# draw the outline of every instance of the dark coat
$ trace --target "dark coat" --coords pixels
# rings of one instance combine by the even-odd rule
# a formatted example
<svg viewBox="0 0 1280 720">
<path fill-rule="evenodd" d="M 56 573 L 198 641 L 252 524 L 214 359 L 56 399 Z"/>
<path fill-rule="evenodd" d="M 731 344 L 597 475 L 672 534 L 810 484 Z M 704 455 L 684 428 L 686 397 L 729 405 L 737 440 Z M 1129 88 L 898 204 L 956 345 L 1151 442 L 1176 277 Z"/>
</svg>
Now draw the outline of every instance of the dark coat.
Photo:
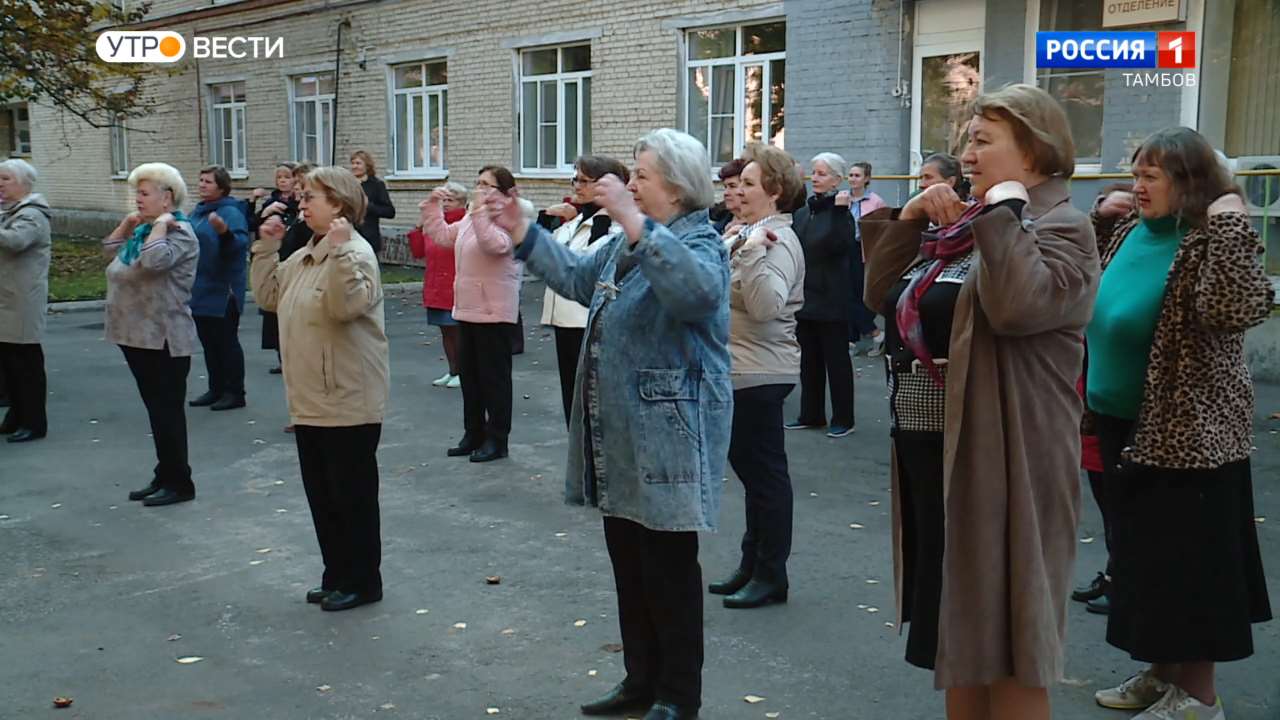
<svg viewBox="0 0 1280 720">
<path fill-rule="evenodd" d="M 223 317 L 227 314 L 228 299 L 233 298 L 243 313 L 246 291 L 249 237 L 248 224 L 244 215 L 245 205 L 241 200 L 227 196 L 215 201 L 198 203 L 189 218 L 199 241 L 199 257 L 194 285 L 191 292 L 190 306 L 194 316 Z M 227 227 L 227 231 L 219 236 L 208 220 L 209 215 L 216 211 Z"/>
<path fill-rule="evenodd" d="M 362 183 L 362 187 L 368 200 L 368 204 L 364 220 L 359 226 L 358 231 L 372 247 L 376 255 L 380 253 L 382 246 L 380 227 L 380 218 L 391 219 L 395 217 L 395 208 L 391 200 L 384 182 L 375 176 L 369 175 Z"/>
<path fill-rule="evenodd" d="M 835 194 L 813 195 L 793 215 L 793 228 L 801 243 L 805 261 L 804 305 L 796 315 L 797 319 L 830 322 L 848 322 L 852 282 L 847 258 L 854 241 L 854 222 L 848 207 L 835 206 Z"/>
</svg>

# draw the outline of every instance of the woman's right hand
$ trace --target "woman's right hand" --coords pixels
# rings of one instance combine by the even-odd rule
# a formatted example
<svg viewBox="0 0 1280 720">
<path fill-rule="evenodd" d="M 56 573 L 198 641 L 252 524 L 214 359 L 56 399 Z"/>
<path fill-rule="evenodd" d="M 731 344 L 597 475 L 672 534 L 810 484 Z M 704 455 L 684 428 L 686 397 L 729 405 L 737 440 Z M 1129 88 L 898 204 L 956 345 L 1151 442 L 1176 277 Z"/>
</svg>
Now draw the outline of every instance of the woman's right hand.
<svg viewBox="0 0 1280 720">
<path fill-rule="evenodd" d="M 117 234 L 123 237 L 132 234 L 133 232 L 142 221 L 140 213 L 136 211 L 125 216 L 119 224 L 117 228 Z"/>
<path fill-rule="evenodd" d="M 558 218 L 567 222 L 577 216 L 579 210 L 569 203 L 558 203 L 546 209 L 546 214 Z"/>
<path fill-rule="evenodd" d="M 1100 216 L 1117 218 L 1126 216 L 1133 208 L 1133 197 L 1132 193 L 1117 190 L 1110 193 L 1102 199 L 1098 206 L 1097 211 Z"/>
<path fill-rule="evenodd" d="M 908 201 L 899 214 L 900 220 L 914 220 L 927 219 L 940 226 L 949 225 L 957 220 L 964 213 L 968 206 L 959 197 L 953 188 L 944 182 L 931 186 Z"/>
<path fill-rule="evenodd" d="M 260 238 L 277 245 L 281 242 L 286 230 L 282 219 L 278 216 L 272 216 L 263 222 L 259 227 L 259 234 Z"/>
<path fill-rule="evenodd" d="M 260 215 L 264 219 L 276 214 L 283 214 L 287 209 L 287 205 L 281 201 L 276 201 L 264 208 Z"/>
</svg>

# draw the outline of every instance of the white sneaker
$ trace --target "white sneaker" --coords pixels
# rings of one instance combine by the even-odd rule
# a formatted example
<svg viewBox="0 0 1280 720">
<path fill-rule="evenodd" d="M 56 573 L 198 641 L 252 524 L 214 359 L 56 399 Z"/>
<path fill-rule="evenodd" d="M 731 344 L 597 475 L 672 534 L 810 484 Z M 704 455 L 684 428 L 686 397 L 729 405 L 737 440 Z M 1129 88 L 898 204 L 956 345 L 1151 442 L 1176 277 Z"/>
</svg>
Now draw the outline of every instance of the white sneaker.
<svg viewBox="0 0 1280 720">
<path fill-rule="evenodd" d="M 1181 688 L 1171 684 L 1163 697 L 1145 711 L 1134 717 L 1133 720 L 1225 720 L 1225 713 L 1223 709 L 1220 695 L 1211 707 L 1192 697 Z"/>
<path fill-rule="evenodd" d="M 433 381 L 432 384 L 434 386 L 441 387 L 445 386 L 453 377 L 449 372 L 447 372 L 439 378 Z"/>
<path fill-rule="evenodd" d="M 872 337 L 872 348 L 865 354 L 870 358 L 881 357 L 884 353 L 885 333 L 880 331 Z"/>
<path fill-rule="evenodd" d="M 1173 686 L 1162 681 L 1148 668 L 1128 678 L 1117 687 L 1096 691 L 1095 696 L 1096 702 L 1103 707 L 1124 710 L 1142 710 L 1151 706 L 1161 699 Z"/>
<path fill-rule="evenodd" d="M 460 376 L 454 375 L 449 378 L 445 385 L 448 388 L 455 389 L 460 388 L 461 384 Z"/>
</svg>

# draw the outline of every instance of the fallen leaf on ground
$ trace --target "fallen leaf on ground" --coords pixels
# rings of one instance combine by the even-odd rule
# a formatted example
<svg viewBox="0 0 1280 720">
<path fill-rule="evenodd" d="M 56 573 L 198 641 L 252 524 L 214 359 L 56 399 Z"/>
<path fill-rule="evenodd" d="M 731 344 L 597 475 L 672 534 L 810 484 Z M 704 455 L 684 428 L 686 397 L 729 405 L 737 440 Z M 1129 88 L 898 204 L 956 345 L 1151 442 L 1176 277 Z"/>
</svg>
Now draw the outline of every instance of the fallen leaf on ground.
<svg viewBox="0 0 1280 720">
<path fill-rule="evenodd" d="M 619 653 L 623 651 L 623 645 L 620 643 L 609 643 L 602 646 L 602 650 L 612 653 Z"/>
<path fill-rule="evenodd" d="M 557 532 L 556 534 L 555 532 L 555 537 L 560 538 L 566 537 L 568 533 L 562 532 Z"/>
<path fill-rule="evenodd" d="M 776 712 L 767 712 L 765 715 L 766 718 L 773 719 L 780 717 L 780 713 L 775 711 Z"/>
<path fill-rule="evenodd" d="M 512 636 L 517 632 L 511 628 L 506 628 L 500 632 L 501 635 L 508 636 Z"/>
<path fill-rule="evenodd" d="M 424 615 L 429 613 L 429 610 L 425 608 L 420 608 L 415 611 L 415 614 L 420 615 Z"/>
<path fill-rule="evenodd" d="M 885 622 L 885 626 L 889 628 L 892 628 L 896 625 L 892 622 Z"/>
<path fill-rule="evenodd" d="M 858 523 L 851 523 L 849 527 L 852 529 L 863 529 L 864 527 L 862 524 Z"/>
<path fill-rule="evenodd" d="M 584 627 L 588 622 L 584 619 L 579 619 L 574 622 L 574 627 Z"/>
<path fill-rule="evenodd" d="M 879 501 L 869 501 L 868 505 L 873 507 L 878 506 L 882 503 Z"/>
<path fill-rule="evenodd" d="M 867 579 L 865 584 L 874 585 L 879 584 L 880 581 L 875 579 Z"/>
<path fill-rule="evenodd" d="M 1261 524 L 1261 523 L 1265 523 L 1266 519 L 1265 517 L 1261 516 L 1257 517 L 1255 517 L 1255 522 Z"/>
<path fill-rule="evenodd" d="M 463 622 L 458 622 L 453 625 L 453 628 L 461 630 L 467 628 L 467 623 Z"/>
<path fill-rule="evenodd" d="M 490 585 L 497 585 L 501 583 L 501 577 L 496 575 L 492 576 L 488 576 L 485 578 L 485 582 Z"/>
<path fill-rule="evenodd" d="M 171 634 L 167 639 L 167 641 L 173 642 L 181 639 L 183 635 L 179 634 Z"/>
<path fill-rule="evenodd" d="M 287 509 L 283 508 L 278 508 L 274 511 L 279 514 L 287 513 L 288 511 Z"/>
<path fill-rule="evenodd" d="M 73 698 L 60 696 L 53 699 L 53 705 L 57 708 L 68 708 L 73 702 Z"/>
<path fill-rule="evenodd" d="M 588 671 L 588 676 L 593 677 L 597 676 L 598 672 L 597 670 L 593 669 Z"/>
<path fill-rule="evenodd" d="M 385 703 L 380 706 L 380 709 L 385 710 L 392 710 L 397 707 L 392 703 Z"/>
<path fill-rule="evenodd" d="M 328 692 L 332 690 L 331 686 L 327 684 L 316 686 L 316 690 L 320 692 Z"/>
<path fill-rule="evenodd" d="M 866 609 L 868 613 L 878 613 L 879 609 L 876 607 L 868 607 Z"/>
<path fill-rule="evenodd" d="M 264 563 L 265 561 L 258 559 L 257 560 L 253 560 L 248 563 L 252 566 L 256 566 Z"/>
<path fill-rule="evenodd" d="M 1080 542 L 1084 544 L 1090 544 L 1094 542 L 1094 538 L 1092 536 L 1086 537 L 1081 538 Z"/>
<path fill-rule="evenodd" d="M 488 715 L 495 715 L 500 714 L 500 709 L 495 707 L 490 707 L 485 710 Z"/>
<path fill-rule="evenodd" d="M 268 548 L 261 548 L 256 551 L 259 554 L 264 554 L 272 552 L 272 548 L 266 547 Z"/>
<path fill-rule="evenodd" d="M 185 656 L 176 659 L 176 662 L 180 664 L 192 664 L 201 662 L 204 658 L 200 656 Z"/>
<path fill-rule="evenodd" d="M 748 703 L 752 704 L 756 704 L 764 701 L 766 699 L 763 697 L 749 694 L 744 697 L 744 700 Z"/>
<path fill-rule="evenodd" d="M 53 509 L 57 509 L 62 507 L 62 503 L 55 503 L 50 506 L 52 510 Z"/>
</svg>

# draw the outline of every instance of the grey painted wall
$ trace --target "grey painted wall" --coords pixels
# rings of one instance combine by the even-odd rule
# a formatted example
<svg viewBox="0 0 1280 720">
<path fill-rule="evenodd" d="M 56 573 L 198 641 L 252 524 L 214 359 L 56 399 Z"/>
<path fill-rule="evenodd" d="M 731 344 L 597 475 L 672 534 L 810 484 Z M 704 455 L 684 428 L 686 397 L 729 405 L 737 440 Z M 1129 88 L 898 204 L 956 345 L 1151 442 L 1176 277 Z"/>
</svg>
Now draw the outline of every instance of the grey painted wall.
<svg viewBox="0 0 1280 720">
<path fill-rule="evenodd" d="M 994 89 L 1009 83 L 1019 83 L 1024 81 L 1024 55 L 1026 26 L 1027 0 L 987 0 L 986 5 L 984 48 L 982 62 L 984 89 Z"/>
</svg>

